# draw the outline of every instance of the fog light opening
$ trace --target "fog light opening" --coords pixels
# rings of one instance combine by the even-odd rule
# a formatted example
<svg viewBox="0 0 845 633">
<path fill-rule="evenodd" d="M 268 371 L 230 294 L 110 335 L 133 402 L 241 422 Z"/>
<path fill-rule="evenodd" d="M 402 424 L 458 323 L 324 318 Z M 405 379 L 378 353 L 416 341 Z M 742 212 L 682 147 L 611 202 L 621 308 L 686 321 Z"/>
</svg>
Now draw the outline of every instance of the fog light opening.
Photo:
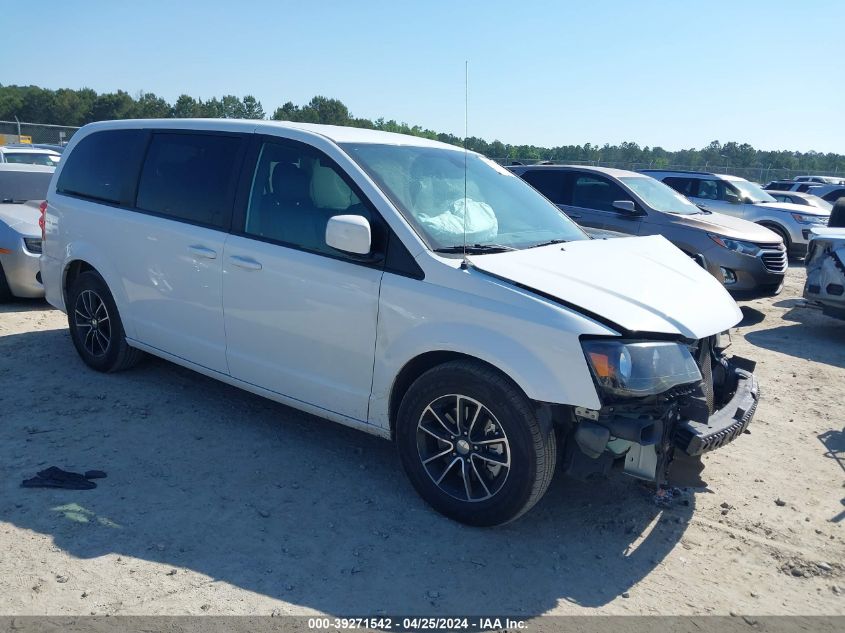
<svg viewBox="0 0 845 633">
<path fill-rule="evenodd" d="M 736 283 L 737 279 L 736 275 L 734 271 L 728 268 L 720 267 L 721 272 L 723 276 L 723 285 L 732 285 Z"/>
</svg>

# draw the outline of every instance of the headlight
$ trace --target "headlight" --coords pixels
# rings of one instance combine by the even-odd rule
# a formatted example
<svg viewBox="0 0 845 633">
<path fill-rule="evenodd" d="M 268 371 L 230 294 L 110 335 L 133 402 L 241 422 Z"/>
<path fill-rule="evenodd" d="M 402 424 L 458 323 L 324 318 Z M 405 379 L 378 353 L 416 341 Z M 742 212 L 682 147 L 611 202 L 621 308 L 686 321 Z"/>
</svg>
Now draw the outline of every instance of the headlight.
<svg viewBox="0 0 845 633">
<path fill-rule="evenodd" d="M 751 256 L 759 255 L 761 248 L 755 244 L 748 242 L 733 239 L 714 234 L 708 234 L 709 237 L 720 246 L 739 253 Z"/>
<path fill-rule="evenodd" d="M 42 254 L 42 240 L 39 238 L 23 238 L 24 244 L 27 251 L 34 254 Z"/>
<path fill-rule="evenodd" d="M 616 340 L 592 339 L 582 341 L 582 346 L 594 376 L 599 385 L 606 393 L 619 396 L 640 397 L 662 393 L 678 385 L 693 383 L 702 379 L 699 369 L 688 348 L 682 344 L 671 342 L 628 342 Z"/>
<path fill-rule="evenodd" d="M 800 224 L 811 225 L 817 225 L 826 226 L 828 222 L 828 216 L 809 215 L 798 213 L 791 213 L 792 217 Z"/>
</svg>

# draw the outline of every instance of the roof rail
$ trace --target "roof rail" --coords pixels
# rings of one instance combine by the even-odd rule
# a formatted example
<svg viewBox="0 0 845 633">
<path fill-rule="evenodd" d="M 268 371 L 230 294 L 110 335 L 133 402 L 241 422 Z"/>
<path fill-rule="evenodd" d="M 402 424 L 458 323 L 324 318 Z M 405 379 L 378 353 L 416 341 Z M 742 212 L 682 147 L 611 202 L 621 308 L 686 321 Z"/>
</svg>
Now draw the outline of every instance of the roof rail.
<svg viewBox="0 0 845 633">
<path fill-rule="evenodd" d="M 643 169 L 639 170 L 640 173 L 661 172 L 683 173 L 701 175 L 714 175 L 714 172 L 698 171 L 692 170 L 666 169 Z"/>
</svg>

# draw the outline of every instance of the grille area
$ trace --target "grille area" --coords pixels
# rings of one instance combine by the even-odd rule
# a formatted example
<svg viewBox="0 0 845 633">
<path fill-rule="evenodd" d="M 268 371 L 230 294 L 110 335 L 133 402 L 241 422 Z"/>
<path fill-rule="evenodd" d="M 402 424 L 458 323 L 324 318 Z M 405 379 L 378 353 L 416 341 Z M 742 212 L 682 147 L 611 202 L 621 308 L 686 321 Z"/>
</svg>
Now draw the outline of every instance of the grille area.
<svg viewBox="0 0 845 633">
<path fill-rule="evenodd" d="M 765 267 L 769 272 L 778 273 L 785 273 L 788 266 L 788 262 L 786 248 L 780 245 L 765 243 L 756 244 L 762 251 L 760 255 Z"/>
</svg>

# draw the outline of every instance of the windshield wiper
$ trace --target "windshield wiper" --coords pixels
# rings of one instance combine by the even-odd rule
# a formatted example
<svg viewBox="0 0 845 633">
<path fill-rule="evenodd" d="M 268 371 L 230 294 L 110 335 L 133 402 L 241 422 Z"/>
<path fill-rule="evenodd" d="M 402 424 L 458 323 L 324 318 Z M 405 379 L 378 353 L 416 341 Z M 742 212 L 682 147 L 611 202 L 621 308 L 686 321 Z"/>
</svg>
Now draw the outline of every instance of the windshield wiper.
<svg viewBox="0 0 845 633">
<path fill-rule="evenodd" d="M 434 252 L 443 253 L 463 253 L 465 249 L 468 254 L 484 254 L 497 253 L 516 250 L 516 249 L 508 246 L 493 244 L 475 244 L 471 245 L 456 245 L 434 249 Z"/>
<path fill-rule="evenodd" d="M 526 248 L 535 248 L 540 247 L 557 244 L 565 243 L 569 241 L 565 239 L 554 239 L 539 243 L 538 243 Z"/>
</svg>

